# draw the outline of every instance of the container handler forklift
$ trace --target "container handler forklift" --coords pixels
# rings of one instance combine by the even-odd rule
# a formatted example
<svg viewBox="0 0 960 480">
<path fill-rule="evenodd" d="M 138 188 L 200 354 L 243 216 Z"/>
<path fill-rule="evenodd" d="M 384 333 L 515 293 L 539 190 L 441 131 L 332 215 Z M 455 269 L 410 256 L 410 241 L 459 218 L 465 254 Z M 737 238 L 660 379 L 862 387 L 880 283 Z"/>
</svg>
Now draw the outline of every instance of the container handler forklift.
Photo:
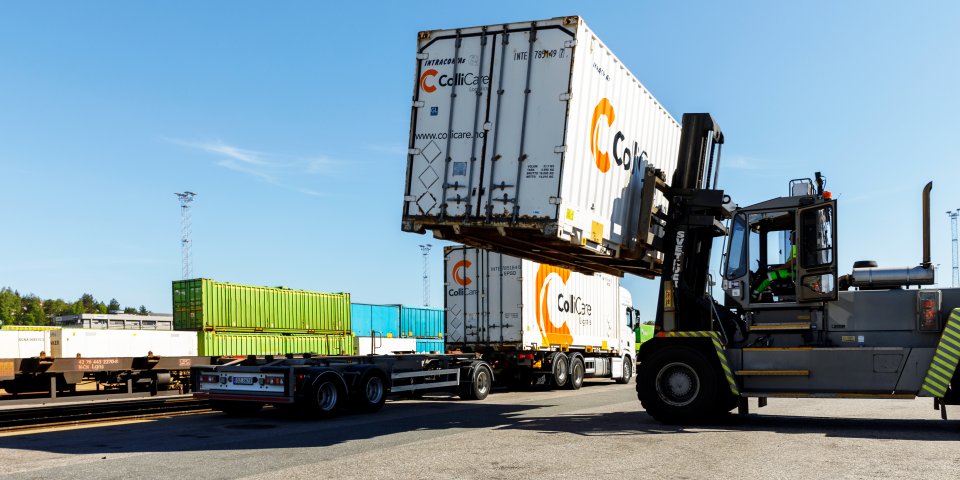
<svg viewBox="0 0 960 480">
<path fill-rule="evenodd" d="M 664 255 L 655 337 L 640 346 L 637 395 L 648 414 L 667 424 L 706 421 L 735 409 L 748 414 L 748 397 L 758 397 L 761 408 L 769 397 L 868 398 L 912 399 L 918 396 L 934 397 L 934 405 L 946 420 L 946 404 L 960 404 L 960 379 L 955 372 L 960 354 L 960 289 L 935 289 L 929 237 L 929 182 L 923 190 L 923 259 L 918 267 L 884 268 L 871 261 L 856 262 L 850 275 L 837 276 L 837 203 L 824 188 L 824 178 L 792 180 L 788 196 L 740 208 L 716 185 L 724 134 L 709 114 L 684 114 L 678 165 L 669 187 L 658 181 L 670 204 L 669 212 L 653 220 L 663 231 L 660 248 Z M 716 302 L 711 295 L 710 254 L 715 237 L 726 237 L 721 269 L 724 302 Z"/>
</svg>

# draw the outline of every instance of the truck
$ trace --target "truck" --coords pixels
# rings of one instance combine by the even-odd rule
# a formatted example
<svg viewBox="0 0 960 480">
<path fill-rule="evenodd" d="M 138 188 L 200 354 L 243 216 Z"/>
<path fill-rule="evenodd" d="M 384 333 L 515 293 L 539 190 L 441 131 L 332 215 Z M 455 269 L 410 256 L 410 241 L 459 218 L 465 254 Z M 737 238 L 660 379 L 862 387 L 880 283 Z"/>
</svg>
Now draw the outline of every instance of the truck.
<svg viewBox="0 0 960 480">
<path fill-rule="evenodd" d="M 628 383 L 633 376 L 635 361 L 634 309 L 630 293 L 620 285 L 619 278 L 605 274 L 586 275 L 563 268 L 472 247 L 446 247 L 444 252 L 446 328 L 447 350 L 478 354 L 491 365 L 499 383 L 520 388 L 534 384 L 547 384 L 579 390 L 585 378 L 611 378 L 620 383 Z"/>
</svg>

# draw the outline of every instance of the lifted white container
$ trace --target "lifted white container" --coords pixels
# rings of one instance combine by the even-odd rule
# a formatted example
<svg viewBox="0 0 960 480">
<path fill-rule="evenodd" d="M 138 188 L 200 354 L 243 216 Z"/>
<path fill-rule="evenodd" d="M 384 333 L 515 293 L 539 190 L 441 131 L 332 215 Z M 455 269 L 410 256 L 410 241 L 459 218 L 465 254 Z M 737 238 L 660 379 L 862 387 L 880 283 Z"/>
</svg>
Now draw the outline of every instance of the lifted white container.
<svg viewBox="0 0 960 480">
<path fill-rule="evenodd" d="M 579 17 L 560 17 L 542 21 L 423 32 L 419 33 L 402 229 L 421 233 L 430 230 L 438 237 L 587 271 L 600 271 L 621 275 L 626 271 L 649 276 L 657 272 L 660 255 L 649 248 L 658 229 L 649 226 L 649 212 L 665 208 L 663 197 L 653 189 L 651 177 L 644 178 L 647 165 L 661 170 L 663 179 L 672 177 L 677 161 L 680 125 L 601 41 Z"/>
<path fill-rule="evenodd" d="M 69 358 L 140 357 L 144 357 L 151 353 L 155 356 L 167 357 L 176 356 L 197 356 L 197 333 L 190 331 L 159 331 L 76 329 L 51 330 L 51 346 L 54 356 L 60 358 Z"/>
<path fill-rule="evenodd" d="M 630 293 L 619 285 L 619 278 L 605 274 L 585 275 L 565 269 L 471 247 L 447 247 L 445 251 L 445 277 L 446 341 L 448 348 L 481 351 L 488 348 L 512 351 L 517 350 L 583 351 L 593 353 L 633 353 L 635 338 L 631 323 L 633 309 Z"/>
</svg>

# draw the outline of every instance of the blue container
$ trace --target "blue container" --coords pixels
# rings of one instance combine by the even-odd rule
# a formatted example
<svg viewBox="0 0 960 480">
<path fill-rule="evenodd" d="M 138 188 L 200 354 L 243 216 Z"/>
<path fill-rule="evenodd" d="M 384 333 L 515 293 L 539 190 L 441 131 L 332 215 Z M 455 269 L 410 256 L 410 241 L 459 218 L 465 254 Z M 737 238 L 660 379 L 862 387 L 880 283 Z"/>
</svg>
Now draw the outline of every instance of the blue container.
<svg viewBox="0 0 960 480">
<path fill-rule="evenodd" d="M 426 339 L 418 338 L 416 342 L 416 353 L 444 353 L 444 340 L 440 339 Z"/>
<path fill-rule="evenodd" d="M 412 307 L 402 306 L 400 316 L 400 332 L 403 337 L 431 338 L 444 339 L 444 310 L 435 308 Z"/>
<path fill-rule="evenodd" d="M 400 337 L 400 313 L 401 307 L 398 305 L 378 305 L 351 303 L 351 316 L 352 332 L 358 336 L 371 336 L 371 331 L 375 331 L 377 335 L 385 337 Z"/>
</svg>

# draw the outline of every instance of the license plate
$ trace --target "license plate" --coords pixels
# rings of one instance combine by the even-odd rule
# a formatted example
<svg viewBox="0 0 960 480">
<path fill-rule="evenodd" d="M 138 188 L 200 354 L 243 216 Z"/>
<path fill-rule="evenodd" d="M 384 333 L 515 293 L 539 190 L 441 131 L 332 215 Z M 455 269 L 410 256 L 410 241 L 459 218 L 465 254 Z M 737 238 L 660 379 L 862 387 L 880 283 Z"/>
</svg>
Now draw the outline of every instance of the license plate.
<svg viewBox="0 0 960 480">
<path fill-rule="evenodd" d="M 256 379 L 252 377 L 234 377 L 233 380 L 233 384 L 236 385 L 252 385 L 255 383 Z"/>
</svg>

